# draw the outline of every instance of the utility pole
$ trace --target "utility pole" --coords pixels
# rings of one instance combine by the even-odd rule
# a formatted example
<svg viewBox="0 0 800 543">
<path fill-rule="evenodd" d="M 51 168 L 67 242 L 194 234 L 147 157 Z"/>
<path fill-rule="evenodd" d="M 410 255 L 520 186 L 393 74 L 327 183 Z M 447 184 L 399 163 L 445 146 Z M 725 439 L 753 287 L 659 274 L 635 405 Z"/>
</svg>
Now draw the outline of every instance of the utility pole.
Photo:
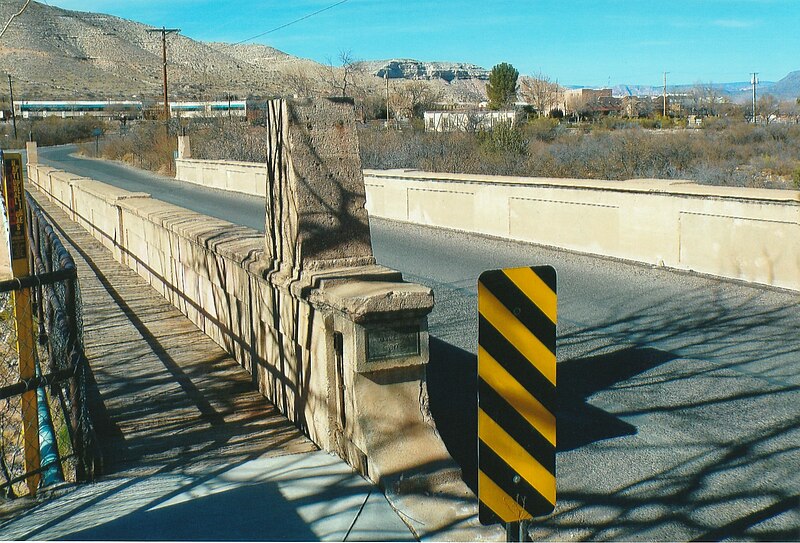
<svg viewBox="0 0 800 543">
<path fill-rule="evenodd" d="M 384 76 L 386 87 L 386 129 L 389 130 L 390 116 L 389 88 L 388 74 L 388 70 L 384 72 Z"/>
<path fill-rule="evenodd" d="M 663 74 L 663 117 L 667 117 L 667 74 L 670 72 L 664 71 Z"/>
<path fill-rule="evenodd" d="M 752 107 L 753 123 L 756 124 L 757 120 L 756 113 L 757 115 L 756 106 L 756 87 L 758 83 L 757 73 L 753 72 L 751 81 L 752 87 Z"/>
<path fill-rule="evenodd" d="M 10 74 L 6 74 L 8 75 L 8 80 L 10 96 L 12 123 L 13 123 L 14 139 L 17 140 L 17 129 L 14 102 L 13 92 L 12 79 Z"/>
<path fill-rule="evenodd" d="M 170 33 L 176 33 L 180 32 L 180 29 L 168 29 L 163 27 L 160 29 L 147 29 L 147 32 L 157 32 L 161 33 L 162 43 L 163 71 L 163 89 L 164 111 L 164 116 L 165 122 L 169 121 L 170 115 L 168 97 L 167 70 L 167 60 L 166 39 L 166 35 Z"/>
</svg>

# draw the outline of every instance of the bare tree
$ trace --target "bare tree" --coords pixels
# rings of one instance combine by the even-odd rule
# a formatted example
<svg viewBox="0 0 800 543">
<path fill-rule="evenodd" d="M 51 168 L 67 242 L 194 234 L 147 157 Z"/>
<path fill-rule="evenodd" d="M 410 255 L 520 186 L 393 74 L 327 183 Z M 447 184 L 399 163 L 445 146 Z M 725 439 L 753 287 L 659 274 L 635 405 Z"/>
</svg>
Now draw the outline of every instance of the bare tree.
<svg viewBox="0 0 800 543">
<path fill-rule="evenodd" d="M 477 83 L 477 80 L 473 79 L 469 79 L 461 82 L 460 100 L 465 103 L 474 104 L 478 104 L 483 101 L 487 100 L 487 95 L 485 89 L 485 85 Z"/>
<path fill-rule="evenodd" d="M 283 77 L 288 88 L 292 89 L 297 96 L 307 97 L 312 96 L 316 93 L 317 85 L 313 78 L 306 71 L 299 67 L 293 67 L 285 73 Z"/>
<path fill-rule="evenodd" d="M 696 83 L 691 90 L 689 94 L 691 99 L 693 113 L 706 115 L 717 116 L 719 112 L 719 107 L 723 100 L 723 98 L 718 88 L 712 83 Z"/>
<path fill-rule="evenodd" d="M 323 67 L 321 75 L 326 84 L 334 94 L 344 97 L 351 96 L 347 93 L 353 89 L 348 89 L 353 82 L 355 77 L 355 73 L 359 70 L 360 62 L 354 58 L 350 50 L 340 50 L 337 60 L 340 66 L 336 67 L 331 59 L 328 59 L 327 65 Z"/>
<path fill-rule="evenodd" d="M 391 101 L 397 116 L 404 116 L 408 118 L 421 117 L 424 113 L 424 111 L 443 99 L 445 93 L 440 89 L 435 89 L 428 81 L 405 81 L 394 90 Z"/>
<path fill-rule="evenodd" d="M 764 118 L 765 122 L 768 124 L 773 116 L 780 114 L 780 104 L 777 98 L 770 94 L 764 94 L 758 98 L 757 105 L 757 110 L 759 115 Z"/>
<path fill-rule="evenodd" d="M 545 115 L 555 108 L 559 100 L 560 88 L 558 84 L 554 82 L 546 75 L 540 72 L 538 72 L 530 77 L 523 77 L 520 82 L 520 93 L 525 100 L 534 107 L 539 116 Z"/>
</svg>

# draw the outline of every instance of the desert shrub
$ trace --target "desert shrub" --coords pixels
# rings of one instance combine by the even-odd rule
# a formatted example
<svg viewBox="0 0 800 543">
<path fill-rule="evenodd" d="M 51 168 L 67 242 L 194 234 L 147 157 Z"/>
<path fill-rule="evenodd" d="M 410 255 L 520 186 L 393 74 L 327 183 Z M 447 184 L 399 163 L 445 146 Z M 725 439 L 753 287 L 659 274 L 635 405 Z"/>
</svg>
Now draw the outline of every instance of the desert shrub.
<svg viewBox="0 0 800 543">
<path fill-rule="evenodd" d="M 174 173 L 174 165 L 173 158 L 178 146 L 173 132 L 167 133 L 163 123 L 152 121 L 143 121 L 132 125 L 129 129 L 117 134 L 107 136 L 100 142 L 99 153 L 101 157 L 109 159 L 122 161 L 137 167 L 170 175 Z M 93 142 L 82 144 L 79 148 L 81 153 L 91 156 L 95 155 L 95 146 Z"/>
<path fill-rule="evenodd" d="M 76 117 L 72 118 L 50 117 L 39 119 L 23 119 L 17 121 L 17 139 L 13 137 L 13 125 L 9 123 L 4 124 L 0 130 L 0 148 L 22 148 L 28 140 L 35 141 L 41 146 L 49 146 L 76 143 L 93 139 L 95 130 L 98 129 L 105 133 L 108 129 L 108 125 L 104 120 L 93 117 Z"/>
<path fill-rule="evenodd" d="M 266 160 L 269 141 L 268 133 L 265 127 L 251 124 L 238 120 L 216 119 L 211 122 L 191 124 L 187 130 L 194 157 L 212 160 L 232 160 L 250 162 L 262 162 Z"/>
<path fill-rule="evenodd" d="M 502 122 L 494 126 L 492 130 L 482 130 L 477 133 L 477 137 L 484 149 L 491 153 L 521 155 L 525 153 L 527 145 L 521 130 L 509 122 Z"/>
<path fill-rule="evenodd" d="M 557 118 L 540 117 L 531 119 L 521 128 L 526 138 L 530 140 L 536 140 L 549 142 L 555 140 L 559 133 L 560 123 Z"/>
</svg>

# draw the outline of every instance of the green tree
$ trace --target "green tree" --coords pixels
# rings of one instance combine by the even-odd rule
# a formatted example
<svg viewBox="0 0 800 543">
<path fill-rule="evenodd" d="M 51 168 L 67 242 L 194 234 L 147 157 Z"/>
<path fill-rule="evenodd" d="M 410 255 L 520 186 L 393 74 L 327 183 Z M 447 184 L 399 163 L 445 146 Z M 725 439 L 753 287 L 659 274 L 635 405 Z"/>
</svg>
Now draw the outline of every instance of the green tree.
<svg viewBox="0 0 800 543">
<path fill-rule="evenodd" d="M 489 108 L 495 110 L 501 109 L 510 105 L 515 100 L 519 73 L 511 64 L 504 62 L 493 67 L 489 76 L 489 81 L 486 88 L 489 99 Z"/>
</svg>

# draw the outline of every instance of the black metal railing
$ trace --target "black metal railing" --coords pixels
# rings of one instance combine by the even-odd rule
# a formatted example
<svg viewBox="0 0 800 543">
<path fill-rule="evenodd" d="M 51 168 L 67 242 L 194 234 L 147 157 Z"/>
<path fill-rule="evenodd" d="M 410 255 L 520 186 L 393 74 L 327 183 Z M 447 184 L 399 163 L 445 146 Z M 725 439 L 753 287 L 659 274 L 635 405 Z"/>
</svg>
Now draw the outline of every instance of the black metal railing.
<svg viewBox="0 0 800 543">
<path fill-rule="evenodd" d="M 36 202 L 27 195 L 28 223 L 31 275 L 0 282 L 0 356 L 4 360 L 0 366 L 0 493 L 12 497 L 27 493 L 26 480 L 38 471 L 44 484 L 51 480 L 86 481 L 94 477 L 98 455 L 87 399 L 88 365 L 83 346 L 81 299 L 75 264 Z M 20 379 L 12 293 L 28 289 L 31 294 L 34 329 L 34 345 L 19 347 L 33 349 L 37 376 L 24 380 Z M 41 466 L 34 470 L 25 467 L 24 454 L 22 404 L 35 396 L 24 393 L 37 390 L 39 421 L 53 438 L 53 446 L 43 452 Z"/>
</svg>

